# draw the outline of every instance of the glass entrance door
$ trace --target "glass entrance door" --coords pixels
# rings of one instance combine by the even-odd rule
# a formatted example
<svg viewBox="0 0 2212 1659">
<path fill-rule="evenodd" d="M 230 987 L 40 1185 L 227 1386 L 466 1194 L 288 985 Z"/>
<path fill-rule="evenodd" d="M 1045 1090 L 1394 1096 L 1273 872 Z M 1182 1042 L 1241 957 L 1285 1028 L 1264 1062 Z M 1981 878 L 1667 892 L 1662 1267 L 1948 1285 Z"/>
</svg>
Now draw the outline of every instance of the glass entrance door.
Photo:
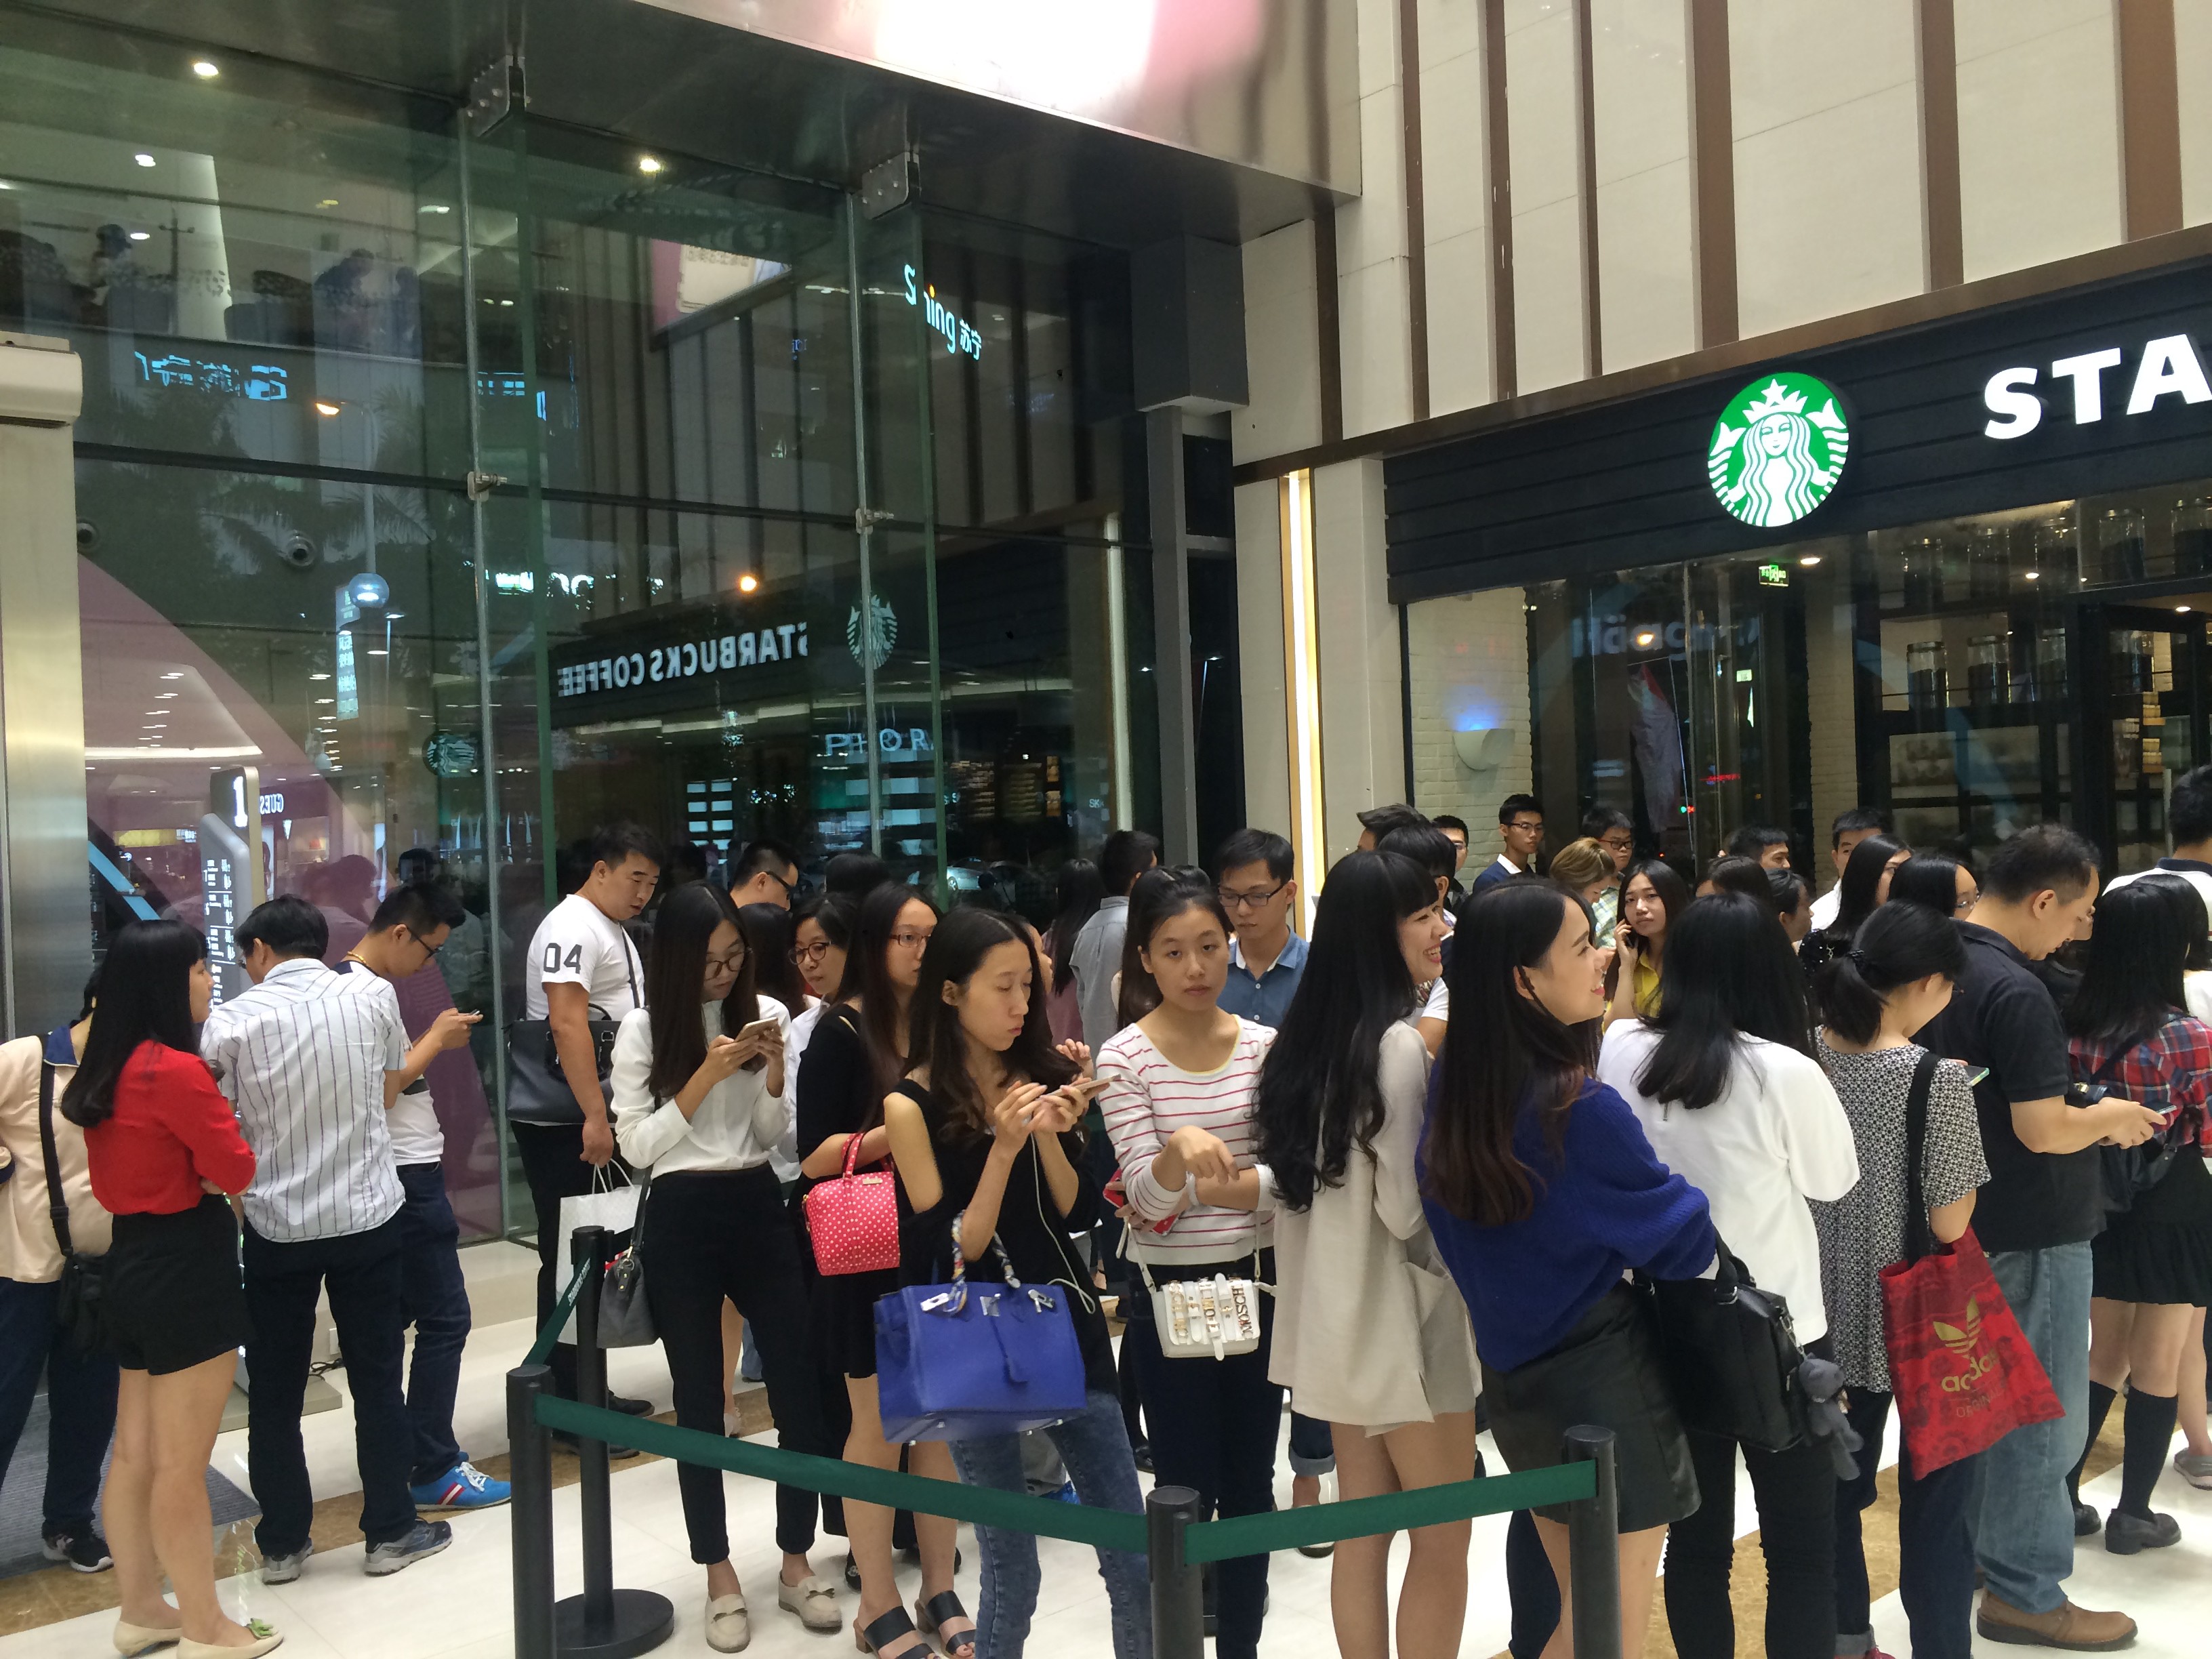
<svg viewBox="0 0 2212 1659">
<path fill-rule="evenodd" d="M 2141 604 L 2085 606 L 2082 628 L 2085 708 L 2100 711 L 2091 732 L 2102 739 L 2085 781 L 2094 794 L 2085 798 L 2084 823 L 2101 843 L 2107 876 L 2146 870 L 2172 849 L 2167 810 L 2174 780 L 2198 763 L 2207 751 L 2207 674 L 2212 668 L 2206 634 L 2209 592 Z"/>
</svg>

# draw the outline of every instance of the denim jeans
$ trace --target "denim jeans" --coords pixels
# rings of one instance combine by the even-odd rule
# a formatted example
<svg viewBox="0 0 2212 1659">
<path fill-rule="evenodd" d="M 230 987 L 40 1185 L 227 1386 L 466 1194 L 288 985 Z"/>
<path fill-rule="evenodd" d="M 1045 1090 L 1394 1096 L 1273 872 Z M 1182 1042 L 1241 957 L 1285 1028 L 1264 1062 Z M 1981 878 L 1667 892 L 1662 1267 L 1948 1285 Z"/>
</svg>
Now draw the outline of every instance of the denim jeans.
<svg viewBox="0 0 2212 1659">
<path fill-rule="evenodd" d="M 1762 1651 L 1771 1659 L 1829 1659 L 1833 1651 L 1835 1587 L 1835 1472 L 1826 1443 L 1814 1441 L 1778 1453 L 1746 1445 L 1741 1449 L 1751 1482 L 1766 1569 L 1766 1604 Z M 1735 1491 L 1738 1442 L 1692 1430 L 1687 1437 L 1702 1501 L 1697 1511 L 1672 1524 L 1665 1552 L 1663 1591 L 1670 1632 L 1680 1659 L 1729 1659 L 1737 1650 L 1730 1584 L 1735 1516 Z"/>
<path fill-rule="evenodd" d="M 1960 1459 L 1921 1477 L 1915 1476 L 1909 1451 L 1901 1448 L 1898 1468 L 1899 1504 L 1897 1527 L 1900 1597 L 1909 1620 L 1912 1659 L 1971 1659 L 1975 1563 L 1966 1521 L 1979 1455 Z M 1864 1558 L 1861 1516 L 1875 1499 L 1877 1462 L 1893 1398 L 1889 1394 L 1853 1388 L 1849 1394 L 1847 1418 L 1865 1443 L 1856 1459 L 1857 1474 L 1836 1487 L 1836 1655 L 1863 1656 L 1872 1650 L 1871 1591 Z"/>
<path fill-rule="evenodd" d="M 2063 1418 L 2014 1430 L 1980 1457 L 1975 1547 L 1989 1589 L 2007 1604 L 2029 1613 L 2050 1613 L 2065 1600 L 2061 1584 L 2072 1571 L 2075 1546 L 2072 1510 L 2063 1479 L 2080 1456 L 2086 1437 L 2092 1249 L 2086 1242 L 2032 1251 L 1994 1253 L 1988 1258 L 1994 1275 L 2065 1412 Z"/>
<path fill-rule="evenodd" d="M 1319 1477 L 1334 1472 L 1335 1467 L 1332 1429 L 1327 1421 L 1307 1417 L 1291 1411 L 1287 1455 L 1293 1474 L 1299 1477 Z"/>
<path fill-rule="evenodd" d="M 78 1356 L 56 1340 L 55 1312 L 59 1293 L 58 1282 L 26 1282 L 0 1278 L 0 1477 L 4 1475 L 27 1418 L 43 1371 L 48 1384 L 49 1420 L 43 1519 L 45 1534 L 92 1525 L 106 1456 L 115 1424 L 118 1376 L 116 1361 L 103 1352 Z"/>
<path fill-rule="evenodd" d="M 976 1617 L 978 1659 L 1021 1659 L 1042 1579 L 1034 1534 L 979 1524 L 975 1529 L 981 1559 L 981 1601 Z M 1056 1448 L 1081 1502 L 1090 1506 L 1139 1514 L 1144 1506 L 1117 1397 L 1093 1389 L 1084 1414 L 1043 1430 Z M 1152 1651 L 1148 1568 L 1144 1556 L 1101 1549 L 1097 1555 L 1109 1598 L 1111 1636 L 1115 1659 L 1150 1659 Z M 951 1443 L 951 1448 L 958 1474 L 964 1483 L 1021 1493 L 1025 1488 L 1020 1436 L 1005 1435 Z"/>
<path fill-rule="evenodd" d="M 465 1282 L 458 1255 L 458 1224 L 447 1193 L 441 1164 L 401 1164 L 397 1170 L 406 1198 L 400 1213 L 403 1316 L 416 1334 L 406 1389 L 407 1411 L 414 1435 L 410 1485 L 433 1481 L 452 1470 L 464 1458 L 453 1435 L 453 1419 L 464 1349 L 471 1325 Z"/>
</svg>

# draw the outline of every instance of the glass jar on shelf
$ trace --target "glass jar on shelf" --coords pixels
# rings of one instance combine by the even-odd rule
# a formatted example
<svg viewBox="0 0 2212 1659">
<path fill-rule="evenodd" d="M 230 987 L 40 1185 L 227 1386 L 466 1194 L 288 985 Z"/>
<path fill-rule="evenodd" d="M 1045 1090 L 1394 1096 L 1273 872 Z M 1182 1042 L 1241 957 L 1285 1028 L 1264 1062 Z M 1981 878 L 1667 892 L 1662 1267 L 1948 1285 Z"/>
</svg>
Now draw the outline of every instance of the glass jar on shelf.
<svg viewBox="0 0 2212 1659">
<path fill-rule="evenodd" d="M 2001 708 L 2009 701 L 2010 682 L 2009 635 L 1995 633 L 1974 636 L 1968 644 L 1967 684 L 1970 706 L 1985 712 Z"/>
<path fill-rule="evenodd" d="M 2041 591 L 2057 593 L 2073 586 L 2077 555 L 2075 525 L 2070 511 L 2037 522 L 2031 536 L 2032 552 L 2024 567 L 2016 568 L 2017 592 L 2031 594 Z"/>
<path fill-rule="evenodd" d="M 2010 590 L 2011 526 L 2001 524 L 1983 524 L 1975 528 L 1968 546 L 1969 591 L 1974 600 L 2002 600 Z"/>
<path fill-rule="evenodd" d="M 2171 514 L 2173 552 L 2173 568 L 2175 575 L 2191 575 L 2212 572 L 2212 498 L 2198 496 L 2184 499 L 2175 503 Z"/>
<path fill-rule="evenodd" d="M 1944 598 L 1943 573 L 1944 544 L 1939 538 L 1932 536 L 1916 538 L 1905 544 L 1899 552 L 1905 610 L 1914 611 L 1926 611 L 1942 603 Z"/>
<path fill-rule="evenodd" d="M 2140 582 L 2148 576 L 2143 514 L 2134 507 L 2120 506 L 2106 509 L 2099 519 L 2097 531 L 2098 562 L 2097 580 L 2102 582 Z"/>
<path fill-rule="evenodd" d="M 1915 713 L 1942 713 L 1948 704 L 1948 678 L 1944 660 L 1943 642 L 1939 639 L 1908 643 L 1907 651 L 1908 707 Z"/>
</svg>

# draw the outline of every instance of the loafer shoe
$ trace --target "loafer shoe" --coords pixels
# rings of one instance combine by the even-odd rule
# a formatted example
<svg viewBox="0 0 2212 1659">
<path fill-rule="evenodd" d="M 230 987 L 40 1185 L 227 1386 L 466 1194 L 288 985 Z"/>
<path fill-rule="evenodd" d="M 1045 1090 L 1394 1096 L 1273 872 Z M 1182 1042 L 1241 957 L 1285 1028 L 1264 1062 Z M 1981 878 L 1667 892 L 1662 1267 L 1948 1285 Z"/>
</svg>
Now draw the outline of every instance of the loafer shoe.
<svg viewBox="0 0 2212 1659">
<path fill-rule="evenodd" d="M 811 1575 L 795 1584 L 778 1581 L 778 1606 L 783 1610 L 795 1614 L 808 1631 L 835 1632 L 842 1628 L 842 1621 L 833 1583 L 819 1575 Z"/>
<path fill-rule="evenodd" d="M 742 1592 L 708 1599 L 706 1607 L 706 1639 L 709 1647 L 717 1652 L 732 1653 L 741 1651 L 748 1646 L 751 1633 L 749 1611 Z"/>
<path fill-rule="evenodd" d="M 2038 1645 L 2072 1651 L 2111 1651 L 2131 1645 L 2137 1633 L 2135 1621 L 2122 1613 L 2090 1611 L 2063 1600 L 2057 1609 L 2044 1614 L 2033 1614 L 2010 1606 L 1993 1594 L 1985 1592 L 1977 1612 L 1976 1631 L 1984 1640 L 2011 1644 Z"/>
<path fill-rule="evenodd" d="M 2094 1535 L 2100 1529 L 2101 1521 L 2094 1507 L 2076 1498 L 2072 1503 L 2075 1537 L 2079 1538 Z"/>
<path fill-rule="evenodd" d="M 2179 1543 L 2181 1534 L 2177 1521 L 2169 1514 L 2155 1513 L 2148 1519 L 2114 1510 L 2107 1519 L 2105 1528 L 2105 1543 L 2107 1552 L 2124 1555 L 2139 1553 L 2143 1549 L 2168 1547 Z"/>
</svg>

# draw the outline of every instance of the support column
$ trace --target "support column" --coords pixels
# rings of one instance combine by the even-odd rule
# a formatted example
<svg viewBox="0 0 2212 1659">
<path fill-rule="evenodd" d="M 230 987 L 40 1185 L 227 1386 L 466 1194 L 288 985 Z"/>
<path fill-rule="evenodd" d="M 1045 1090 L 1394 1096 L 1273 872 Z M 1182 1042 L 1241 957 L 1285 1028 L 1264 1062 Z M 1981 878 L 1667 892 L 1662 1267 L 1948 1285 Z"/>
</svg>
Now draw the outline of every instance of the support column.
<svg viewBox="0 0 2212 1659">
<path fill-rule="evenodd" d="M 1156 643 L 1155 654 L 1161 783 L 1162 863 L 1170 865 L 1196 863 L 1200 856 L 1195 810 L 1194 702 L 1192 680 L 1183 454 L 1183 413 L 1171 405 L 1148 410 L 1146 417 Z"/>
<path fill-rule="evenodd" d="M 65 338 L 0 332 L 0 1008 L 8 1037 L 38 1032 L 74 1017 L 89 964 L 83 684 L 76 561 L 72 430 L 82 405 L 82 367 Z"/>
</svg>

